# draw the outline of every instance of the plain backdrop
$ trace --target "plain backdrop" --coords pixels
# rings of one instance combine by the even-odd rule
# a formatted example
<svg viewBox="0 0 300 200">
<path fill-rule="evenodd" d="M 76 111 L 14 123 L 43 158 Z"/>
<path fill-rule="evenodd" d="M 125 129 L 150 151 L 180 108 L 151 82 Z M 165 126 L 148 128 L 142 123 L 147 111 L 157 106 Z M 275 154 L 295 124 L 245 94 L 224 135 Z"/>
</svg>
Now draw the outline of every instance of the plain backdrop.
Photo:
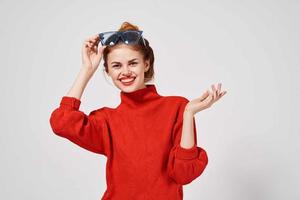
<svg viewBox="0 0 300 200">
<path fill-rule="evenodd" d="M 206 148 L 210 162 L 202 175 L 191 183 L 184 186 L 184 200 L 204 199 L 209 200 L 264 200 L 299 199 L 300 178 L 299 133 L 299 100 L 300 86 L 298 78 L 300 74 L 300 26 L 299 1 L 286 0 L 211 1 L 143 1 L 139 0 L 113 1 L 94 0 L 76 1 L 32 1 L 18 1 L 0 0 L 0 50 L 1 60 L 0 85 L 1 89 L 0 180 L 0 199 L 12 199 L 45 200 L 62 199 L 85 200 L 100 199 L 106 189 L 105 174 L 106 157 L 86 151 L 65 139 L 57 136 L 52 132 L 49 122 L 50 113 L 58 106 L 62 96 L 66 94 L 78 74 L 81 63 L 81 47 L 84 39 L 100 32 L 117 30 L 124 21 L 131 22 L 144 31 L 144 37 L 149 40 L 155 54 L 155 83 L 158 93 L 162 95 L 179 95 L 191 99 L 198 97 L 213 84 L 222 83 L 222 89 L 228 93 L 211 107 L 196 114 L 198 146 Z M 88 84 L 82 98 L 81 110 L 87 113 L 102 106 L 115 107 L 120 103 L 120 92 L 103 72 L 103 60 L 99 68 Z"/>
</svg>

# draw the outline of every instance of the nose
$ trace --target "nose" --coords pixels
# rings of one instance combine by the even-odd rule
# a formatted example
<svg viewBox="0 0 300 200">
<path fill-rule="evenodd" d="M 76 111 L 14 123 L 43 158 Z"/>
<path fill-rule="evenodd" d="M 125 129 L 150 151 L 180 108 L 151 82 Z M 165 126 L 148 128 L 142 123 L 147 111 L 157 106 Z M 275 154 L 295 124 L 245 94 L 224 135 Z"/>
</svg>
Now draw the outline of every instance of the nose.
<svg viewBox="0 0 300 200">
<path fill-rule="evenodd" d="M 131 71 L 130 71 L 128 66 L 125 66 L 122 71 L 123 74 L 126 75 L 130 75 L 131 73 Z"/>
</svg>

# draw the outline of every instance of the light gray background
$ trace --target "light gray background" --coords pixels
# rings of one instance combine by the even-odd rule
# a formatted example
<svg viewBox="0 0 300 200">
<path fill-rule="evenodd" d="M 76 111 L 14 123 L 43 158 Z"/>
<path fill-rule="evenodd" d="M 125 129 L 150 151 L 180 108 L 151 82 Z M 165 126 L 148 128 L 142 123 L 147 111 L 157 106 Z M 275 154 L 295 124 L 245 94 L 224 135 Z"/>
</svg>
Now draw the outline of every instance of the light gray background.
<svg viewBox="0 0 300 200">
<path fill-rule="evenodd" d="M 299 153 L 299 110 L 299 77 L 300 58 L 299 1 L 209 1 L 83 1 L 0 1 L 1 109 L 0 160 L 0 199 L 26 199 L 35 200 L 72 199 L 77 200 L 100 199 L 106 187 L 105 176 L 105 157 L 87 151 L 52 133 L 49 121 L 50 114 L 59 104 L 61 97 L 66 94 L 78 73 L 81 62 L 81 45 L 85 38 L 100 32 L 118 29 L 122 22 L 128 21 L 139 26 L 155 51 L 156 88 L 161 95 L 180 95 L 192 99 L 198 97 L 213 84 L 221 82 L 223 87 L 228 93 L 210 108 L 196 114 L 198 144 L 207 150 L 210 162 L 203 174 L 189 185 L 184 186 L 184 200 L 196 200 L 200 199 L 213 200 L 219 199 L 228 200 L 260 200 L 299 199 L 300 164 Z M 83 95 L 80 109 L 87 113 L 94 109 L 104 106 L 114 107 L 120 103 L 119 91 L 104 74 L 101 61 L 99 69 L 89 83 Z"/>
</svg>

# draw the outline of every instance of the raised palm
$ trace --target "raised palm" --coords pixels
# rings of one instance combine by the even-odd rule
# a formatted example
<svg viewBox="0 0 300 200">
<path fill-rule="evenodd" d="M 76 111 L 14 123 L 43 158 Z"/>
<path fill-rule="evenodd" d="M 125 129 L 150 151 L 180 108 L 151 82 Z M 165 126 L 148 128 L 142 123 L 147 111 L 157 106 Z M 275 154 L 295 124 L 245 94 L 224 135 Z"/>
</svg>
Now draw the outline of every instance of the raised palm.
<svg viewBox="0 0 300 200">
<path fill-rule="evenodd" d="M 226 91 L 221 92 L 221 83 L 219 83 L 217 88 L 213 85 L 211 86 L 213 91 L 212 92 L 209 90 L 205 91 L 200 97 L 192 100 L 187 104 L 185 109 L 193 114 L 193 115 L 200 111 L 208 108 L 221 98 L 223 96 L 228 92 Z"/>
</svg>

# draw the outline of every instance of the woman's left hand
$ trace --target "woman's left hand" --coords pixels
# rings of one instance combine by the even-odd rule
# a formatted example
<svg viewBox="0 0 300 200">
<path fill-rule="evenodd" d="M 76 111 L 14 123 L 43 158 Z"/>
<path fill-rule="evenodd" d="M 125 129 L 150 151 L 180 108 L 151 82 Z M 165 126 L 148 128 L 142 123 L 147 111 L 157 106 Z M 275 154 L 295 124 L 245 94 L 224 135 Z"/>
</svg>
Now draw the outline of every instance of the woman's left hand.
<svg viewBox="0 0 300 200">
<path fill-rule="evenodd" d="M 217 101 L 228 92 L 225 91 L 221 92 L 221 83 L 219 83 L 218 86 L 217 90 L 214 85 L 211 86 L 213 91 L 212 92 L 208 90 L 205 92 L 198 98 L 192 100 L 186 105 L 185 110 L 185 111 L 190 113 L 193 115 L 200 111 L 208 108 L 212 106 L 211 105 Z"/>
</svg>

